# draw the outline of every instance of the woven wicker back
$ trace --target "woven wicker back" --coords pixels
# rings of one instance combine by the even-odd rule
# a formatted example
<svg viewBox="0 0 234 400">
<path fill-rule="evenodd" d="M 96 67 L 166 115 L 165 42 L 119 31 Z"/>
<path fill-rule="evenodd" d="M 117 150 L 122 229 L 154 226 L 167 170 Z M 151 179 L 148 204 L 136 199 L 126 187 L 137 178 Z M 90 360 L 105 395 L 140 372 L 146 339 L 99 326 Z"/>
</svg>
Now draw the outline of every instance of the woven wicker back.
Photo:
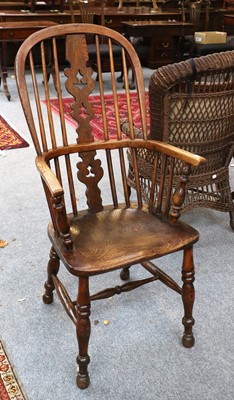
<svg viewBox="0 0 234 400">
<path fill-rule="evenodd" d="M 165 141 L 204 156 L 208 162 L 199 168 L 196 173 L 206 172 L 222 168 L 230 158 L 230 154 L 234 139 L 234 52 L 227 52 L 206 56 L 163 67 L 159 69 L 152 75 L 149 87 L 150 109 L 151 126 L 150 137 L 159 140 Z"/>
</svg>

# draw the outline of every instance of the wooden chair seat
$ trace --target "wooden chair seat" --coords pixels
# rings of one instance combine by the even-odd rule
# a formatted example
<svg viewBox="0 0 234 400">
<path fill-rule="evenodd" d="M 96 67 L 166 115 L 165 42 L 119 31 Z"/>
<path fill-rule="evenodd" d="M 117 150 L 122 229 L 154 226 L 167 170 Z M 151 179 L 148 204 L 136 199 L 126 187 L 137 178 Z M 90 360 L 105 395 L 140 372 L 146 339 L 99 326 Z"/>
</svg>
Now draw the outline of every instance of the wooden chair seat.
<svg viewBox="0 0 234 400">
<path fill-rule="evenodd" d="M 122 268 L 127 265 L 153 258 L 180 250 L 185 246 L 193 244 L 198 240 L 198 234 L 196 230 L 180 221 L 173 225 L 151 214 L 146 210 L 133 209 L 126 208 L 122 209 L 103 210 L 95 215 L 86 211 L 80 212 L 78 216 L 71 219 L 69 217 L 72 243 L 73 241 L 73 252 L 71 253 L 63 247 L 55 232 L 52 224 L 49 225 L 49 236 L 54 244 L 57 253 L 70 272 L 75 275 L 91 275 L 113 270 L 118 268 Z M 119 250 L 116 252 L 116 245 Z"/>
</svg>

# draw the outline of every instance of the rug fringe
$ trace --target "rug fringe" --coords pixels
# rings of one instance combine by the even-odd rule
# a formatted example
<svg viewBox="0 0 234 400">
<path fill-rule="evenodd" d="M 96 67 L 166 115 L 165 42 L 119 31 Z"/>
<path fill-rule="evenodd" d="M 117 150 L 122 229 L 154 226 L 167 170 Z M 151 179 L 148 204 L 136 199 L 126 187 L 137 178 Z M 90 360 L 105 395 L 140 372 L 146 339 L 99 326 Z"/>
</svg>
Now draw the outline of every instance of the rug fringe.
<svg viewBox="0 0 234 400">
<path fill-rule="evenodd" d="M 15 368 L 11 359 L 6 349 L 5 342 L 0 337 L 0 368 L 0 383 L 0 400 L 8 399 L 13 400 L 29 400 L 27 395 L 24 390 L 22 384 L 19 379 L 15 371 Z M 5 365 L 10 366 L 5 372 L 3 366 Z M 3 392 L 1 386 L 4 384 L 5 394 L 1 392 Z M 6 357 L 7 364 L 4 362 Z"/>
</svg>

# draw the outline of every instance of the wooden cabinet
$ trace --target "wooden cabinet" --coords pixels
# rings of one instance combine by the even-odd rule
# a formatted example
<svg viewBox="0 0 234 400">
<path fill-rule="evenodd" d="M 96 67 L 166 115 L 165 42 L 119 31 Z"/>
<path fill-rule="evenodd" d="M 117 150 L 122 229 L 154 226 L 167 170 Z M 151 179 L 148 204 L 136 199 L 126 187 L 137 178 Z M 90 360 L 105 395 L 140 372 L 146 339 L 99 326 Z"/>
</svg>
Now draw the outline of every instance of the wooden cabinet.
<svg viewBox="0 0 234 400">
<path fill-rule="evenodd" d="M 173 38 L 170 34 L 170 32 L 167 32 L 167 34 L 165 34 L 160 37 L 155 36 L 150 40 L 149 41 L 149 47 L 148 60 L 146 60 L 146 65 L 150 68 L 156 68 L 156 67 L 171 63 L 175 59 L 174 54 L 174 42 Z"/>
<path fill-rule="evenodd" d="M 123 30 L 128 37 L 143 37 L 145 45 L 147 46 L 147 54 L 144 61 L 144 65 L 150 68 L 154 69 L 166 64 L 168 64 L 179 60 L 180 56 L 180 46 L 179 46 L 181 37 L 194 33 L 194 25 L 190 23 L 185 23 L 178 21 L 174 22 L 172 21 L 130 21 L 126 22 L 122 22 Z"/>
</svg>

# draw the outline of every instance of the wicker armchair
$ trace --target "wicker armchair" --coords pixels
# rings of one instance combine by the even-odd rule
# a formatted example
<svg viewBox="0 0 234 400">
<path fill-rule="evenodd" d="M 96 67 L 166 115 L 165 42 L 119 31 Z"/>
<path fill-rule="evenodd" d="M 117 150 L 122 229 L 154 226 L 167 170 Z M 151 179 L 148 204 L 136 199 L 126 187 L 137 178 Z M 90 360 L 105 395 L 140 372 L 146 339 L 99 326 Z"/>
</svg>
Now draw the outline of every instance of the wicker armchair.
<svg viewBox="0 0 234 400">
<path fill-rule="evenodd" d="M 219 53 L 200 57 L 165 66 L 155 71 L 151 77 L 149 85 L 150 119 L 150 138 L 167 142 L 205 157 L 207 162 L 196 169 L 192 170 L 187 188 L 187 193 L 182 212 L 184 213 L 198 206 L 206 207 L 230 213 L 230 225 L 234 231 L 234 192 L 231 192 L 229 177 L 229 165 L 234 153 L 234 51 Z M 149 196 L 151 184 L 149 177 L 149 172 L 153 168 L 151 153 L 143 150 L 138 152 L 138 156 L 141 161 L 140 166 L 142 196 L 146 202 Z M 135 180 L 132 171 L 132 162 L 131 153 L 128 154 L 130 164 L 128 185 L 135 188 Z M 178 179 L 177 172 L 173 178 L 175 187 Z M 126 121 L 123 126 L 126 133 L 128 132 Z M 142 133 L 138 132 L 138 137 Z"/>
</svg>

